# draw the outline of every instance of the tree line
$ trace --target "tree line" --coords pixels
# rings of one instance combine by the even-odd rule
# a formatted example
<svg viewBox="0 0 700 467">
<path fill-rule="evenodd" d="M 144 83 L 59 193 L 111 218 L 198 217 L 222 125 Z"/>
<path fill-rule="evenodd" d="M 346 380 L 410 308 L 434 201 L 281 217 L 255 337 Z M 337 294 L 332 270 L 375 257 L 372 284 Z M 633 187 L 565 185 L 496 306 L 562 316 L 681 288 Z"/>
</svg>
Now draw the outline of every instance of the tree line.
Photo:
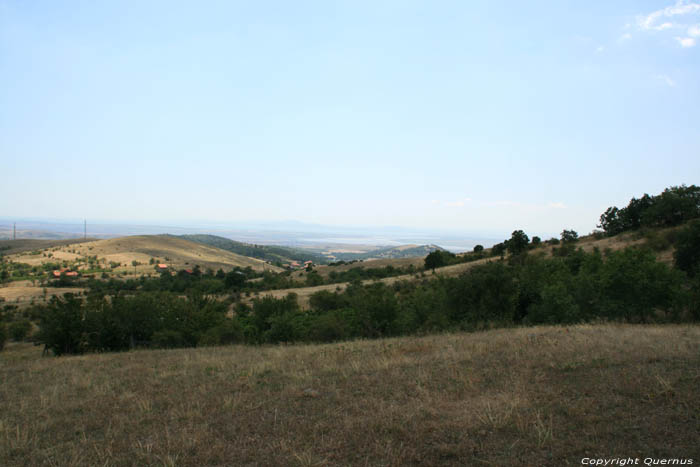
<svg viewBox="0 0 700 467">
<path fill-rule="evenodd" d="M 329 342 L 342 340 L 538 324 L 570 324 L 603 320 L 640 323 L 700 321 L 700 220 L 690 224 L 679 233 L 674 256 L 674 267 L 657 261 L 652 250 L 641 247 L 629 247 L 625 250 L 604 252 L 562 247 L 556 255 L 550 257 L 524 249 L 517 254 L 473 267 L 457 277 L 426 276 L 422 280 L 398 282 L 394 284 L 353 282 L 343 291 L 323 291 L 310 296 L 310 310 L 302 311 L 294 293 L 280 299 L 265 297 L 253 299 L 251 304 L 237 303 L 231 311 L 229 302 L 212 300 L 194 292 L 185 296 L 172 292 L 142 290 L 112 295 L 93 294 L 86 299 L 70 296 L 53 299 L 38 312 L 40 331 L 35 339 L 57 354 L 126 350 L 135 347 L 178 347 L 237 343 L 260 344 L 287 342 Z M 513 237 L 521 238 L 517 230 Z"/>
<path fill-rule="evenodd" d="M 669 227 L 679 225 L 700 217 L 700 187 L 693 185 L 688 186 L 683 185 L 666 188 L 660 195 L 652 196 L 645 194 L 639 198 L 632 198 L 626 207 L 620 208 L 613 206 L 608 208 L 600 217 L 599 226 L 607 235 L 612 236 L 627 231 L 647 227 Z"/>
</svg>

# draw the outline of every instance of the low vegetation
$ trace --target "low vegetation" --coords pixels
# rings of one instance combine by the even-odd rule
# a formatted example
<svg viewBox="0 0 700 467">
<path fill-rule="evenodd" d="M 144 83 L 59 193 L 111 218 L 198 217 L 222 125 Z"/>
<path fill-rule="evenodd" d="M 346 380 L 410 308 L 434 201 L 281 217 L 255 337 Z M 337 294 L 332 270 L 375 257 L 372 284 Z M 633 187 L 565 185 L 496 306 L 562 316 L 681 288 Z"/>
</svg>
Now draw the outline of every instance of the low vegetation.
<svg viewBox="0 0 700 467">
<path fill-rule="evenodd" d="M 698 407 L 700 403 L 697 370 L 700 366 L 700 327 L 684 325 L 579 325 L 571 327 L 540 327 L 300 346 L 237 346 L 159 351 L 139 351 L 54 359 L 40 358 L 41 350 L 28 344 L 9 344 L 0 364 L 0 464 L 6 466 L 43 465 L 480 465 L 579 465 L 583 457 L 700 458 Z"/>
</svg>

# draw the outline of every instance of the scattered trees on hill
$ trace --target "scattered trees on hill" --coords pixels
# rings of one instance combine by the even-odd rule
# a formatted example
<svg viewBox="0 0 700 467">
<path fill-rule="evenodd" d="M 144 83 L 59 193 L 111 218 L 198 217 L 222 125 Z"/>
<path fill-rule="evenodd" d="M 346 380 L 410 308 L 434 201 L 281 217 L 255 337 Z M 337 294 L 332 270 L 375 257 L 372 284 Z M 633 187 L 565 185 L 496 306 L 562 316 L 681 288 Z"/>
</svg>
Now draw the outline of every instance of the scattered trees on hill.
<svg viewBox="0 0 700 467">
<path fill-rule="evenodd" d="M 118 294 L 107 299 L 95 293 L 84 300 L 68 294 L 64 299 L 54 298 L 36 314 L 41 317 L 38 339 L 57 355 L 92 351 L 125 350 L 135 346 L 172 347 L 225 344 L 239 342 L 254 344 L 286 342 L 324 342 L 356 338 L 370 338 L 441 331 L 468 330 L 523 324 L 568 324 L 603 319 L 632 322 L 699 320 L 700 316 L 693 301 L 700 291 L 700 287 L 689 286 L 685 274 L 656 261 L 652 251 L 636 248 L 602 254 L 596 250 L 592 253 L 567 248 L 565 255 L 550 257 L 523 255 L 518 262 L 493 262 L 473 267 L 458 277 L 438 277 L 412 282 L 398 282 L 390 286 L 380 282 L 363 285 L 358 279 L 341 292 L 322 291 L 310 296 L 311 311 L 301 311 L 294 293 L 280 299 L 269 297 L 255 298 L 250 305 L 238 303 L 232 317 L 227 316 L 228 305 L 197 294 L 182 295 L 176 292 L 138 291 L 126 295 Z"/>
</svg>

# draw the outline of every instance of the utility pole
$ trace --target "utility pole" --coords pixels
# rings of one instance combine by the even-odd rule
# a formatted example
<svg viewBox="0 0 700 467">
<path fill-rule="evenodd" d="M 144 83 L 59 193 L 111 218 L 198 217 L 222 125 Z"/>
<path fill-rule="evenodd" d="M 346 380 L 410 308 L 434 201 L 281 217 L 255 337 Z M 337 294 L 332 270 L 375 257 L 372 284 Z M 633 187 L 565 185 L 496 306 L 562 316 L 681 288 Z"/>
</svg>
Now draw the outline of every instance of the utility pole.
<svg viewBox="0 0 700 467">
<path fill-rule="evenodd" d="M 87 230 L 86 223 L 86 219 L 84 219 L 84 238 L 85 240 L 87 236 L 86 234 Z"/>
<path fill-rule="evenodd" d="M 16 240 L 16 221 L 13 225 L 13 240 Z"/>
</svg>

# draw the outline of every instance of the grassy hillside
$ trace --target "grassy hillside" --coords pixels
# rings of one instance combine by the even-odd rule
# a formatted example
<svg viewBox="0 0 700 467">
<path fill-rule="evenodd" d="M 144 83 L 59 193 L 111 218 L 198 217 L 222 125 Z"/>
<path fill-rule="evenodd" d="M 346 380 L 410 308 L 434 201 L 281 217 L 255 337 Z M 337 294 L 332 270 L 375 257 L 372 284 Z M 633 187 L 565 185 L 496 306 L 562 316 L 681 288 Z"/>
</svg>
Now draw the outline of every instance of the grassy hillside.
<svg viewBox="0 0 700 467">
<path fill-rule="evenodd" d="M 51 240 L 41 239 L 43 240 L 32 239 L 0 240 L 0 254 L 7 255 L 15 254 L 27 251 L 34 251 L 57 247 L 63 247 L 87 242 L 96 241 L 92 238 L 86 239 L 81 238 L 79 239 L 73 239 Z"/>
<path fill-rule="evenodd" d="M 20 280 L 0 286 L 0 298 L 10 303 L 24 306 L 54 295 L 61 295 L 66 292 L 75 292 L 74 288 L 58 289 L 50 287 L 45 290 L 41 282 L 46 273 L 42 267 L 46 264 L 52 264 L 56 267 L 65 267 L 87 273 L 96 269 L 107 271 L 107 275 L 128 278 L 156 274 L 151 259 L 158 263 L 164 263 L 176 270 L 192 268 L 197 264 L 203 270 L 209 269 L 229 271 L 236 267 L 244 268 L 249 267 L 256 271 L 267 271 L 280 272 L 282 269 L 258 259 L 245 257 L 234 253 L 169 235 L 157 235 L 153 236 L 133 236 L 83 242 L 73 240 L 66 242 L 21 240 L 24 250 L 13 255 L 5 255 L 5 259 L 21 265 L 26 265 L 29 270 L 26 280 Z M 48 247 L 39 248 L 44 242 L 50 242 Z"/>
<path fill-rule="evenodd" d="M 58 358 L 40 358 L 41 349 L 27 344 L 13 344 L 0 355 L 0 401 L 0 464 L 8 466 L 41 465 L 363 465 L 580 465 L 582 457 L 700 458 L 699 417 L 700 326 L 588 325 L 497 330 L 481 333 L 352 342 L 339 344 L 261 347 L 230 347 L 134 352 Z"/>
<path fill-rule="evenodd" d="M 280 246 L 262 245 L 258 245 L 239 242 L 222 237 L 212 235 L 200 234 L 194 235 L 182 235 L 181 238 L 202 244 L 211 246 L 252 258 L 256 258 L 274 263 L 290 263 L 294 261 L 303 263 L 305 261 L 310 260 L 316 263 L 326 263 L 328 260 L 325 256 L 304 250 Z"/>
<path fill-rule="evenodd" d="M 142 236 L 130 236 L 55 247 L 51 249 L 52 257 L 48 258 L 40 255 L 15 256 L 13 260 L 19 262 L 33 263 L 60 260 L 70 261 L 89 256 L 97 256 L 98 260 L 108 263 L 117 263 L 126 273 L 134 272 L 133 261 L 141 263 L 135 272 L 153 272 L 153 266 L 149 264 L 152 257 L 156 262 L 165 263 L 178 270 L 198 265 L 203 269 L 210 268 L 215 270 L 221 268 L 227 270 L 237 267 L 245 268 L 249 266 L 255 270 L 263 270 L 264 261 L 239 255 L 234 253 L 169 235 L 144 235 Z M 281 269 L 266 264 L 265 268 L 276 271 Z"/>
</svg>

